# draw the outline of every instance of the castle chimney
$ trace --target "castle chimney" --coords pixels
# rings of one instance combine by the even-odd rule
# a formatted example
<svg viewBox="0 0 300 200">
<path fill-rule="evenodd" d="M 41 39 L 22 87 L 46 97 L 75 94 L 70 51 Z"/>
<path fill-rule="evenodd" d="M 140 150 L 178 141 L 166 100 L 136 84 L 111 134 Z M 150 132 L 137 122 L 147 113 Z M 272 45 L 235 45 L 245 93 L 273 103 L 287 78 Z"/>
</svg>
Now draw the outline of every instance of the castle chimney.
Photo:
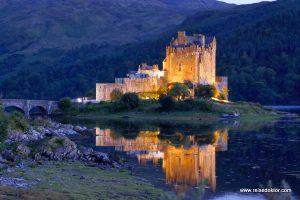
<svg viewBox="0 0 300 200">
<path fill-rule="evenodd" d="M 185 31 L 179 31 L 178 33 L 177 44 L 179 45 L 186 44 L 187 43 Z"/>
</svg>

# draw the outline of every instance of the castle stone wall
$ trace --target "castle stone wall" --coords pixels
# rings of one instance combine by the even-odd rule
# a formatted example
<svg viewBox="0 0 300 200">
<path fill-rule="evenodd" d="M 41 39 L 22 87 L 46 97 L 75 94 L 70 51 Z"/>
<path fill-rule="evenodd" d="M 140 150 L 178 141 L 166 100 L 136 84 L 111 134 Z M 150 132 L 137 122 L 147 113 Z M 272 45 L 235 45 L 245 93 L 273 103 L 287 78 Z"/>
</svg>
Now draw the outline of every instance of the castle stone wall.
<svg viewBox="0 0 300 200">
<path fill-rule="evenodd" d="M 124 92 L 126 89 L 124 84 L 112 83 L 104 83 L 102 84 L 96 84 L 96 100 L 99 101 L 110 101 L 111 99 L 111 92 L 115 89 L 117 89 Z"/>
<path fill-rule="evenodd" d="M 118 89 L 124 93 L 131 92 L 137 93 L 146 92 L 153 92 L 158 91 L 158 90 L 163 83 L 163 79 L 154 77 L 152 78 L 120 78 L 116 79 L 116 83 L 112 83 L 108 84 L 104 83 L 105 84 L 97 84 L 96 87 L 96 100 L 99 101 L 110 101 L 111 99 L 110 97 L 111 93 L 114 89 Z"/>
<path fill-rule="evenodd" d="M 197 57 L 199 56 L 194 53 L 195 52 L 197 47 L 194 44 L 193 46 L 185 48 L 177 48 L 167 47 L 167 54 L 166 56 L 164 69 L 166 77 L 165 77 L 168 83 L 172 83 L 177 82 L 183 83 L 186 80 L 190 80 L 192 81 L 196 79 L 196 75 Z"/>
<path fill-rule="evenodd" d="M 202 48 L 201 52 L 198 54 L 200 54 L 198 63 L 200 70 L 198 70 L 199 76 L 198 74 L 199 80 L 198 78 L 197 83 L 205 84 L 209 84 L 211 85 L 215 83 L 216 75 L 216 41 L 214 40 L 210 45 L 209 47 Z"/>
</svg>

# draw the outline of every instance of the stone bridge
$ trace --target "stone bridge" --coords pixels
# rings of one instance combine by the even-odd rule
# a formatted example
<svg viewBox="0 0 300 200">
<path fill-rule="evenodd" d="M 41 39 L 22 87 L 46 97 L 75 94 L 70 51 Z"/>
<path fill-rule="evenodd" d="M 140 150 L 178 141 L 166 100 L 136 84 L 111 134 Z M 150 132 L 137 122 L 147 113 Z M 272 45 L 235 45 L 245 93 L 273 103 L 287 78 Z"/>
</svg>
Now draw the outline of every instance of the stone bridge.
<svg viewBox="0 0 300 200">
<path fill-rule="evenodd" d="M 34 100 L 16 99 L 2 99 L 3 110 L 4 109 L 9 107 L 13 107 L 23 111 L 28 118 L 30 115 L 30 111 L 35 108 L 38 108 L 44 112 L 49 115 L 53 113 L 54 111 L 58 110 L 58 103 L 57 101 L 39 100 Z"/>
</svg>

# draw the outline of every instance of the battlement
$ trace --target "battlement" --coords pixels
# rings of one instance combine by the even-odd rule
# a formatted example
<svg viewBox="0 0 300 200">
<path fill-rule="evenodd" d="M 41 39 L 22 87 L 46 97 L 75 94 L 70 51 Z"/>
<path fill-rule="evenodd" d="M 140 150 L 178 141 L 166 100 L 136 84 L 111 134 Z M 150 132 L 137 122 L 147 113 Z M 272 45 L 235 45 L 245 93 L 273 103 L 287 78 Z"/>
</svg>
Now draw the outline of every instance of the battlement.
<svg viewBox="0 0 300 200">
<path fill-rule="evenodd" d="M 215 39 L 214 37 L 206 37 L 205 35 L 199 34 L 195 34 L 192 36 L 187 36 L 185 32 L 186 31 L 179 31 L 176 39 L 172 39 L 172 40 L 169 47 L 174 48 L 185 48 L 190 46 L 207 47 L 214 45 Z"/>
<path fill-rule="evenodd" d="M 146 78 L 115 78 L 115 83 L 118 84 L 133 84 L 150 83 L 156 83 L 161 80 L 159 79 L 161 78 L 153 77 L 148 77 Z"/>
</svg>

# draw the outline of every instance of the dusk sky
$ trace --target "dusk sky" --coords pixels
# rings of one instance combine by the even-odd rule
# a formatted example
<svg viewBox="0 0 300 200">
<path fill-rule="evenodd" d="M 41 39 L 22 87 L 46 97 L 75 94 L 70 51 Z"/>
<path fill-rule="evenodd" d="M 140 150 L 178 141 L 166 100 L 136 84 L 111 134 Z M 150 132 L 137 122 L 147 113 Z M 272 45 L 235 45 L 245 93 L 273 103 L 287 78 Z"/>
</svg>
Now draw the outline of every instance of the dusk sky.
<svg viewBox="0 0 300 200">
<path fill-rule="evenodd" d="M 242 4 L 247 4 L 261 2 L 262 0 L 219 0 L 222 1 L 229 3 Z M 274 1 L 272 0 L 263 0 L 265 1 Z"/>
</svg>

